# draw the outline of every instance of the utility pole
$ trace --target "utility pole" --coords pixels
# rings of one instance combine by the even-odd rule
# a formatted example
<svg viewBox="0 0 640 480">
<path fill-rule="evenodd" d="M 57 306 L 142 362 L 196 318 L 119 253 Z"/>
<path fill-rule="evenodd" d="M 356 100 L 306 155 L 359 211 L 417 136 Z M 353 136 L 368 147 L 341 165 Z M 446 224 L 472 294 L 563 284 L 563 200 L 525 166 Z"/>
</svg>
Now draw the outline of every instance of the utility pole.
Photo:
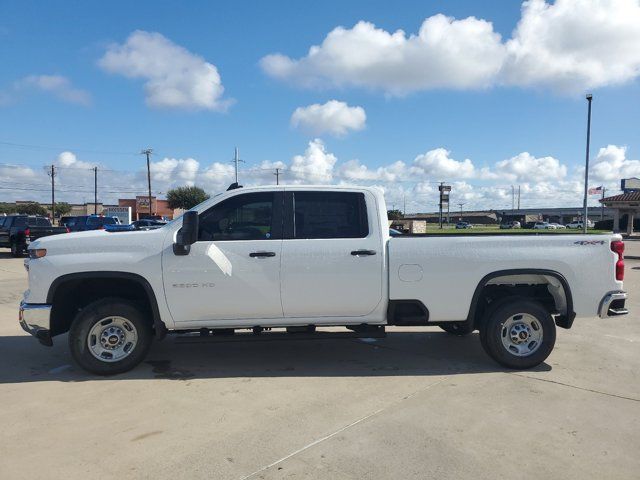
<svg viewBox="0 0 640 480">
<path fill-rule="evenodd" d="M 518 185 L 518 190 L 517 203 L 517 207 L 519 211 L 520 209 L 521 191 L 521 187 L 522 186 Z"/>
<path fill-rule="evenodd" d="M 512 197 L 512 214 L 515 208 L 515 190 L 513 185 L 511 185 Z"/>
<path fill-rule="evenodd" d="M 463 206 L 466 204 L 464 203 L 458 203 L 457 205 L 461 206 L 460 207 L 460 212 L 461 218 L 462 220 Z"/>
<path fill-rule="evenodd" d="M 279 180 L 280 172 L 281 168 L 277 167 L 276 166 L 274 175 L 276 176 L 276 185 L 279 185 Z M 237 181 L 237 166 L 236 168 L 236 183 Z"/>
<path fill-rule="evenodd" d="M 605 203 L 601 202 L 601 220 L 605 219 L 604 218 L 604 204 Z M 603 199 L 604 201 L 606 188 L 603 185 L 602 190 L 602 201 Z"/>
<path fill-rule="evenodd" d="M 94 175 L 94 214 L 98 215 L 97 214 L 97 166 L 93 167 Z"/>
<path fill-rule="evenodd" d="M 49 170 L 48 174 L 51 178 L 51 200 L 52 224 L 55 224 L 55 177 L 56 173 L 55 169 L 55 165 L 52 164 L 50 167 L 50 172 Z"/>
<path fill-rule="evenodd" d="M 588 224 L 588 183 L 589 165 L 590 143 L 591 116 L 592 102 L 592 94 L 587 94 L 586 99 L 588 102 L 587 134 L 586 149 L 585 175 L 583 207 L 584 211 L 583 216 L 583 233 L 587 234 Z"/>
<path fill-rule="evenodd" d="M 147 168 L 148 186 L 148 192 L 149 212 L 149 216 L 152 217 L 152 205 L 151 188 L 150 165 L 150 156 L 153 152 L 153 148 L 148 148 L 141 151 L 141 154 L 146 155 Z"/>
<path fill-rule="evenodd" d="M 406 214 L 406 194 L 403 193 L 403 218 Z"/>
<path fill-rule="evenodd" d="M 238 183 L 238 171 L 239 163 L 241 162 L 245 162 L 239 158 L 239 150 L 236 146 L 235 149 L 235 153 L 234 158 L 231 162 L 235 164 L 235 180 L 236 186 Z"/>
</svg>

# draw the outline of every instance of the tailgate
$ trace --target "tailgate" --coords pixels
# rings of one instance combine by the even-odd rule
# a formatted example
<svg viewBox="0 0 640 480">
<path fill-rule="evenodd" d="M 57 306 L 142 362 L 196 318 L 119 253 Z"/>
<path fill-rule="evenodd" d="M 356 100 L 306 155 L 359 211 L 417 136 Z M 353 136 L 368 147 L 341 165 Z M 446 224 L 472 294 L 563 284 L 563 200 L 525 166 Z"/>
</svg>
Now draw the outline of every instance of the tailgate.
<svg viewBox="0 0 640 480">
<path fill-rule="evenodd" d="M 66 227 L 54 227 L 34 226 L 29 228 L 29 237 L 30 241 L 34 241 L 40 238 L 52 235 L 67 233 Z"/>
</svg>

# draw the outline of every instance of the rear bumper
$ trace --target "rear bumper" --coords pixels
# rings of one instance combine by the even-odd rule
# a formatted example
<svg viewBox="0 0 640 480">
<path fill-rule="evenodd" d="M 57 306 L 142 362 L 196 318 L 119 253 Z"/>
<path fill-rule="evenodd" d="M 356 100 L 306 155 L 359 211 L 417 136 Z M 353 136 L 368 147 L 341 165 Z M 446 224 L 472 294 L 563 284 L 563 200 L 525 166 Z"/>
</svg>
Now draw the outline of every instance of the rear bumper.
<svg viewBox="0 0 640 480">
<path fill-rule="evenodd" d="M 44 345 L 49 346 L 53 345 L 50 333 L 50 317 L 52 306 L 45 304 L 29 304 L 21 301 L 19 312 L 19 323 L 24 330 L 38 339 Z"/>
<path fill-rule="evenodd" d="M 628 311 L 625 307 L 627 297 L 627 293 L 619 291 L 617 292 L 610 292 L 604 296 L 600 304 L 598 315 L 601 318 L 624 315 L 628 314 Z"/>
</svg>

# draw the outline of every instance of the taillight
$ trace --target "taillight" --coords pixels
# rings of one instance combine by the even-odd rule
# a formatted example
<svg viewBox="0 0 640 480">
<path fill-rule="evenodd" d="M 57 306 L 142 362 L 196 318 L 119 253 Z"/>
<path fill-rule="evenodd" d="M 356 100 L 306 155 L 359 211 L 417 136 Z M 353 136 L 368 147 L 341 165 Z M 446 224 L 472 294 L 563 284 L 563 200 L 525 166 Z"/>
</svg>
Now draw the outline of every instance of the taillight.
<svg viewBox="0 0 640 480">
<path fill-rule="evenodd" d="M 26 228 L 24 232 L 25 236 L 28 237 L 30 236 L 30 229 L 28 228 Z"/>
<path fill-rule="evenodd" d="M 616 274 L 616 280 L 621 281 L 624 279 L 624 241 L 611 241 L 611 250 L 618 255 L 618 259 L 616 262 L 615 270 Z"/>
</svg>

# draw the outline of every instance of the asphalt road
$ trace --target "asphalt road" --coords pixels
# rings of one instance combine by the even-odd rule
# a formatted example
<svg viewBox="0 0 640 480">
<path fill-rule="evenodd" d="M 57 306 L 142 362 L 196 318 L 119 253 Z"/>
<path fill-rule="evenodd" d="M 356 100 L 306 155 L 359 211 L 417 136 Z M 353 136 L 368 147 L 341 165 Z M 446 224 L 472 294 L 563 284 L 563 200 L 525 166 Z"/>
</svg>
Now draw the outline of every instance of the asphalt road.
<svg viewBox="0 0 640 480">
<path fill-rule="evenodd" d="M 89 376 L 72 364 L 64 336 L 55 338 L 53 348 L 42 347 L 17 325 L 17 306 L 27 282 L 22 263 L 0 249 L 0 479 L 76 478 L 223 479 L 497 479 L 501 478 L 636 479 L 640 477 L 640 380 L 640 260 L 627 260 L 626 289 L 631 293 L 630 315 L 618 319 L 580 319 L 570 331 L 559 329 L 556 348 L 545 364 L 535 370 L 516 372 L 503 370 L 484 354 L 476 334 L 463 338 L 453 337 L 437 329 L 393 328 L 385 339 L 359 340 L 268 341 L 263 340 L 224 342 L 172 337 L 154 345 L 147 362 L 128 374 L 105 379 Z"/>
</svg>

